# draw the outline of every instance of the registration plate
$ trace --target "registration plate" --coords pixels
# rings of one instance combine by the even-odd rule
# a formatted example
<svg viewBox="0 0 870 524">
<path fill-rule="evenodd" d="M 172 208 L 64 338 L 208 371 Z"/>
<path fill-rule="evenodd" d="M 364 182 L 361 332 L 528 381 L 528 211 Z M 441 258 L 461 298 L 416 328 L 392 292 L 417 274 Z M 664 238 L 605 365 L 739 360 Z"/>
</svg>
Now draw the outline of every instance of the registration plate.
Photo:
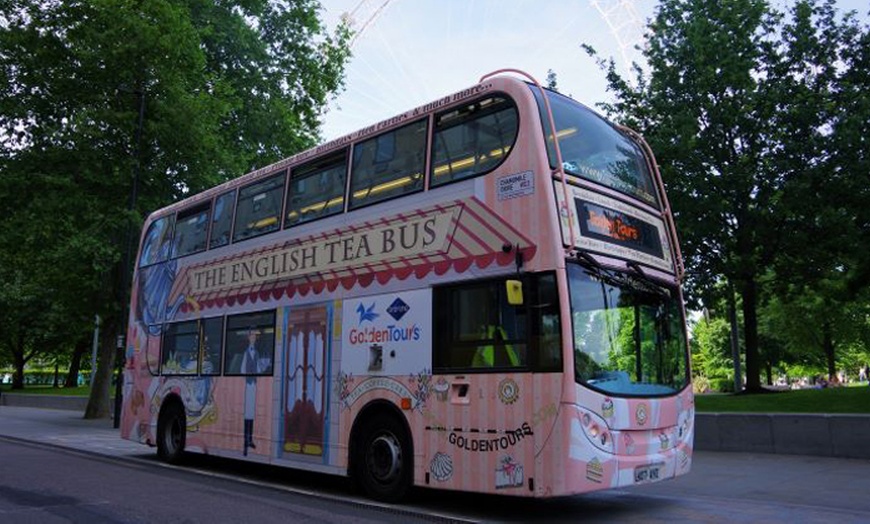
<svg viewBox="0 0 870 524">
<path fill-rule="evenodd" d="M 635 467 L 634 473 L 635 483 L 639 483 L 654 482 L 660 480 L 664 464 L 663 462 Z"/>
</svg>

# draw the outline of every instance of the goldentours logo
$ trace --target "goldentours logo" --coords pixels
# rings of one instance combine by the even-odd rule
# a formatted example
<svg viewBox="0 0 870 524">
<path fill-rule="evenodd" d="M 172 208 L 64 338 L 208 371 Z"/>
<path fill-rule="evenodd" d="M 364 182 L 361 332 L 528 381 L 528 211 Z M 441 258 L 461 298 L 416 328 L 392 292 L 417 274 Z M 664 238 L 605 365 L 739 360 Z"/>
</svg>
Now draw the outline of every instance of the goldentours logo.
<svg viewBox="0 0 870 524">
<path fill-rule="evenodd" d="M 365 321 L 372 322 L 379 317 L 379 314 L 374 312 L 375 305 L 374 301 L 367 309 L 361 302 L 357 307 L 356 311 L 359 315 L 359 326 Z"/>
<path fill-rule="evenodd" d="M 410 306 L 403 301 L 397 297 L 387 309 L 387 313 L 398 322 L 410 309 Z"/>
</svg>

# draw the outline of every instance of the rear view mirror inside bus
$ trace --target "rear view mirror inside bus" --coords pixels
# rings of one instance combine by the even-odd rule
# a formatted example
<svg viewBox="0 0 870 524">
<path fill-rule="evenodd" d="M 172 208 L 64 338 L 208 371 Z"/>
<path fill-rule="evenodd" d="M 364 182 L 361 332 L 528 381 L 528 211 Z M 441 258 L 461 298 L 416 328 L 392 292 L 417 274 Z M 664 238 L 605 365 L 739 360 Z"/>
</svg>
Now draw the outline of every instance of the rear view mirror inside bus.
<svg viewBox="0 0 870 524">
<path fill-rule="evenodd" d="M 523 292 L 522 281 L 512 279 L 506 281 L 506 292 L 509 305 L 516 306 L 523 305 Z"/>
</svg>

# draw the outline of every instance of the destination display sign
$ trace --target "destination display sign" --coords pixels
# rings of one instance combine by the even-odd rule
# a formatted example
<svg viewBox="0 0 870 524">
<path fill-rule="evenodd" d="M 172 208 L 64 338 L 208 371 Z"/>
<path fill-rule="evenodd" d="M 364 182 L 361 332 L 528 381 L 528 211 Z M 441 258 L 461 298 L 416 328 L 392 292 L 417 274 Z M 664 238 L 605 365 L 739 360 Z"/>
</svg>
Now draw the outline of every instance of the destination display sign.
<svg viewBox="0 0 870 524">
<path fill-rule="evenodd" d="M 664 271 L 673 272 L 674 268 L 664 224 L 661 218 L 618 200 L 575 186 L 569 186 L 569 197 L 573 200 L 572 205 L 565 206 L 561 183 L 555 181 L 555 192 L 560 209 L 566 209 L 571 214 L 575 247 L 638 262 Z M 561 219 L 564 244 L 570 243 L 569 219 L 563 212 Z"/>
<path fill-rule="evenodd" d="M 581 234 L 585 237 L 597 239 L 606 242 L 610 242 L 627 248 L 643 252 L 659 258 L 663 257 L 662 243 L 659 237 L 659 232 L 654 225 L 623 212 L 579 199 L 575 199 Z"/>
</svg>

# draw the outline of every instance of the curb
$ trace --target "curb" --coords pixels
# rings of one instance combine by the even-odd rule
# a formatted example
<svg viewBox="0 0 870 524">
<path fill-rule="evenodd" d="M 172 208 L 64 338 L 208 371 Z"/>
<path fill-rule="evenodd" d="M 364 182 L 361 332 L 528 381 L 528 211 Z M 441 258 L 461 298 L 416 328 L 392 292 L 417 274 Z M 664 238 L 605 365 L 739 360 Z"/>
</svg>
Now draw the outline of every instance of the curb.
<svg viewBox="0 0 870 524">
<path fill-rule="evenodd" d="M 760 414 L 738 413 L 695 413 L 695 449 L 705 451 L 728 451 L 819 456 L 845 458 L 870 459 L 870 447 L 866 438 L 870 433 L 870 416 L 845 414 Z"/>
<path fill-rule="evenodd" d="M 56 395 L 44 395 L 22 394 L 3 392 L 0 396 L 0 405 L 5 406 L 68 410 L 79 411 L 83 411 L 87 408 L 88 397 Z"/>
</svg>

